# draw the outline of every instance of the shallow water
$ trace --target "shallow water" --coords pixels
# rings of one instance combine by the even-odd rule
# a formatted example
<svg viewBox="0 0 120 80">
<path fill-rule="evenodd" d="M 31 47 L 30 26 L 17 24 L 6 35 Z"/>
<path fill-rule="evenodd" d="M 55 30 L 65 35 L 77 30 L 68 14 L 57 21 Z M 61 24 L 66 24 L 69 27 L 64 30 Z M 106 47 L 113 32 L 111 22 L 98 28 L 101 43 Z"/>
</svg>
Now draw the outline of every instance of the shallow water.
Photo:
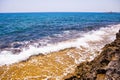
<svg viewBox="0 0 120 80">
<path fill-rule="evenodd" d="M 77 66 L 81 63 L 85 61 L 89 61 L 93 60 L 96 56 L 100 54 L 101 50 L 101 49 L 105 44 L 109 43 L 115 39 L 115 35 L 116 33 L 120 28 L 120 24 L 118 25 L 112 25 L 111 27 L 101 28 L 98 30 L 89 31 L 88 33 L 84 33 L 82 37 L 75 39 L 67 41 L 62 42 L 58 44 L 52 44 L 49 46 L 47 46 L 39 48 L 31 48 L 26 51 L 16 55 L 10 54 L 5 53 L 7 54 L 0 55 L 0 58 L 2 62 L 0 62 L 1 65 L 3 65 L 5 66 L 0 66 L 0 79 L 1 79 L 5 80 L 10 79 L 16 80 L 15 79 L 29 80 L 27 79 L 31 80 L 35 79 L 36 80 L 49 80 L 47 79 L 54 80 L 63 80 L 67 77 L 68 77 L 72 74 L 74 74 L 74 72 Z M 43 54 L 50 53 L 46 55 L 44 55 L 30 56 L 43 52 Z M 5 64 L 10 64 L 12 65 L 4 65 Z M 15 64 L 12 64 L 13 62 Z M 73 47 L 75 48 L 70 48 Z M 66 48 L 68 49 L 65 49 Z M 23 60 L 25 61 L 22 61 Z"/>
</svg>

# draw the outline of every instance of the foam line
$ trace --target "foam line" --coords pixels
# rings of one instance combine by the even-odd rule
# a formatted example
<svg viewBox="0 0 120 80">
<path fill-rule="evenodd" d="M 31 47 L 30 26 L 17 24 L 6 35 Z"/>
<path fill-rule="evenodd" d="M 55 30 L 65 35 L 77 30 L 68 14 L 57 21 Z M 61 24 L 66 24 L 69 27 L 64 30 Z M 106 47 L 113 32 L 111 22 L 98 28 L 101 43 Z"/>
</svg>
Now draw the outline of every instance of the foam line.
<svg viewBox="0 0 120 80">
<path fill-rule="evenodd" d="M 93 49 L 91 48 L 97 46 L 98 43 L 99 45 L 100 43 L 101 47 L 95 47 L 98 48 L 98 49 L 102 47 L 106 44 L 114 40 L 115 39 L 115 35 L 118 31 L 120 28 L 120 24 L 116 25 L 111 25 L 108 27 L 103 27 L 98 30 L 93 30 L 86 33 L 82 33 L 82 37 L 77 38 L 72 40 L 65 41 L 53 44 L 47 44 L 47 46 L 36 47 L 34 46 L 30 46 L 28 47 L 30 48 L 26 49 L 27 48 L 23 49 L 23 51 L 18 54 L 12 54 L 12 52 L 10 51 L 2 51 L 0 54 L 0 63 L 1 67 L 3 65 L 7 65 L 22 61 L 27 59 L 31 56 L 33 55 L 37 55 L 42 53 L 43 54 L 47 54 L 53 52 L 59 51 L 67 48 L 76 47 L 78 48 L 83 47 Z M 94 44 L 94 45 L 92 44 L 93 42 Z"/>
</svg>

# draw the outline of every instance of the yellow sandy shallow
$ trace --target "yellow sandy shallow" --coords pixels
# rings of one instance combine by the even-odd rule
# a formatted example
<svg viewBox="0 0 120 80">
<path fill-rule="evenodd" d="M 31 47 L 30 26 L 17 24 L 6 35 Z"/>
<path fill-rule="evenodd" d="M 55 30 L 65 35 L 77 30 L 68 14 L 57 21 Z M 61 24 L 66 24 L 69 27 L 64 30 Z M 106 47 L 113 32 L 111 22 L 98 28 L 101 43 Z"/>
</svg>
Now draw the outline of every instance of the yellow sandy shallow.
<svg viewBox="0 0 120 80">
<path fill-rule="evenodd" d="M 0 69 L 0 76 L 1 80 L 25 80 L 23 79 L 30 80 L 40 80 L 44 79 L 57 80 L 62 79 L 67 75 L 69 74 L 67 73 L 73 73 L 75 68 L 77 64 L 74 62 L 74 58 L 70 57 L 70 55 L 66 55 L 69 53 L 67 52 L 72 53 L 73 53 L 76 58 L 78 57 L 78 58 L 81 56 L 76 53 L 77 52 L 74 48 L 72 49 L 67 49 L 57 52 L 52 53 L 47 55 L 42 55 L 32 56 L 29 60 L 21 62 L 6 66 L 1 66 Z"/>
<path fill-rule="evenodd" d="M 28 60 L 17 63 L 11 65 L 5 66 L 1 66 L 0 69 L 0 79 L 3 80 L 11 80 L 9 79 L 14 80 L 62 80 L 67 77 L 74 73 L 75 68 L 76 68 L 79 63 L 80 62 L 78 61 L 83 62 L 80 60 L 90 60 L 90 56 L 94 56 L 92 54 L 88 54 L 90 55 L 84 53 L 84 48 L 80 49 L 76 48 L 71 48 L 63 50 L 62 50 L 58 52 L 54 52 L 46 55 L 39 55 L 30 57 Z M 86 57 L 83 59 L 83 56 L 86 56 L 88 57 Z"/>
</svg>

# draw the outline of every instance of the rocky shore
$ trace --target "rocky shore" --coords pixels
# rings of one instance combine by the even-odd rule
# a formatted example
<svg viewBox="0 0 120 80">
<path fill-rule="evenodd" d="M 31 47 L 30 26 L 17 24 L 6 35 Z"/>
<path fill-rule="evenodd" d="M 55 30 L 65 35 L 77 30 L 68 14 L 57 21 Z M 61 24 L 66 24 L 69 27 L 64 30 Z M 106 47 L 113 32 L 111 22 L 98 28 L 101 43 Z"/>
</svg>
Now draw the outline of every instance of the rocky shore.
<svg viewBox="0 0 120 80">
<path fill-rule="evenodd" d="M 120 29 L 119 31 L 116 35 L 116 39 L 111 43 L 104 46 L 106 47 L 103 47 L 101 54 L 94 59 L 93 61 L 89 62 L 84 62 L 82 63 L 78 66 L 77 67 L 75 73 L 72 77 L 65 79 L 68 80 L 120 80 Z"/>
<path fill-rule="evenodd" d="M 116 33 L 116 30 L 117 32 L 119 28 L 115 30 L 115 31 L 110 28 L 110 30 L 109 31 L 105 29 L 106 30 L 105 34 L 101 34 L 102 31 L 98 32 L 97 34 L 101 35 L 100 36 L 100 39 L 96 40 L 92 39 L 88 34 L 88 38 L 90 38 L 90 40 L 86 41 L 86 45 L 87 44 L 91 47 L 81 46 L 79 47 L 81 48 L 74 48 L 76 47 L 70 48 L 66 48 L 66 49 L 55 52 L 50 52 L 49 54 L 43 55 L 45 54 L 34 55 L 30 57 L 26 60 L 18 62 L 8 65 L 4 65 L 0 66 L 0 80 L 66 80 L 64 79 L 69 80 L 120 80 L 120 58 L 120 30 L 117 34 Z M 102 49 L 102 53 L 101 50 L 101 49 L 106 43 L 107 45 Z M 115 38 L 115 34 L 118 36 L 116 36 L 116 40 L 113 42 L 112 42 L 114 40 Z M 109 39 L 113 38 L 112 39 L 112 41 Z M 111 42 L 113 43 L 109 44 L 107 43 L 110 43 Z M 108 33 L 110 34 L 107 34 Z M 113 37 L 114 35 L 114 38 Z"/>
</svg>

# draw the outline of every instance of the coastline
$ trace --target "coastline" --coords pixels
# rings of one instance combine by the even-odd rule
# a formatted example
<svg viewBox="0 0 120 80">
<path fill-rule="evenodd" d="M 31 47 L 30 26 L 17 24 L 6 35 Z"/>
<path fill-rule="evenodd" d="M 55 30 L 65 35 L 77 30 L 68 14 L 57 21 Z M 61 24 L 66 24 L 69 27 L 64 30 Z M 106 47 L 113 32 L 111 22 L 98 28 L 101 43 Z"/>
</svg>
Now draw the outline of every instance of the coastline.
<svg viewBox="0 0 120 80">
<path fill-rule="evenodd" d="M 23 48 L 21 52 L 17 54 L 12 53 L 12 51 L 7 51 L 5 50 L 4 52 L 4 50 L 0 52 L 0 66 L 4 65 L 8 65 L 16 63 L 27 60 L 28 58 L 29 60 L 29 57 L 36 55 L 42 54 L 46 55 L 51 53 L 53 52 L 57 52 L 61 50 L 63 50 L 69 48 L 80 48 L 80 49 L 84 48 L 87 50 L 85 51 L 87 54 L 87 51 L 93 52 L 94 54 L 94 50 L 99 50 L 106 44 L 113 41 L 115 39 L 115 35 L 119 29 L 120 28 L 120 24 L 116 24 L 118 25 L 111 25 L 107 27 L 101 27 L 101 28 L 97 30 L 93 30 L 86 33 L 80 33 L 81 37 L 76 38 L 71 40 L 72 39 L 65 41 L 60 42 L 53 44 L 47 44 L 47 46 L 35 47 L 37 46 L 31 45 L 27 47 L 29 48 Z"/>
<path fill-rule="evenodd" d="M 102 49 L 102 52 L 93 60 L 89 62 L 87 61 L 80 64 L 77 67 L 75 71 L 75 74 L 72 76 L 64 80 L 89 80 L 87 79 L 92 80 L 120 80 L 120 29 L 119 31 L 116 35 L 116 39 L 111 43 L 110 44 L 106 44 Z"/>
<path fill-rule="evenodd" d="M 21 80 L 27 79 L 31 80 L 34 79 L 43 80 L 47 79 L 54 80 L 61 80 L 69 77 L 75 74 L 75 70 L 76 68 L 80 63 L 88 61 L 88 62 L 93 60 L 96 56 L 100 55 L 101 49 L 105 44 L 104 38 L 107 41 L 107 38 L 99 33 L 96 33 L 102 36 L 103 40 L 101 38 L 100 42 L 98 39 L 95 43 L 94 40 L 95 39 L 89 38 L 92 40 L 87 42 L 90 44 L 89 48 L 87 47 L 82 47 L 78 48 L 74 47 L 64 49 L 59 51 L 55 51 L 48 54 L 39 54 L 36 56 L 34 55 L 29 58 L 27 58 L 27 60 L 22 61 L 15 63 L 7 65 L 0 66 L 0 78 L 1 80 L 14 79 L 23 79 Z M 109 37 L 108 38 L 109 40 L 109 38 L 112 33 L 110 33 L 109 36 L 107 35 L 105 35 Z M 90 48 L 90 46 L 91 46 L 93 47 Z M 108 43 L 110 43 L 109 42 L 105 42 Z M 109 32 L 108 30 L 107 32 Z M 94 48 L 93 46 L 94 44 Z M 101 43 L 102 42 L 104 43 Z"/>
<path fill-rule="evenodd" d="M 78 53 L 83 51 L 82 50 L 74 48 L 67 48 L 69 49 L 62 50 L 58 52 L 54 52 L 47 55 L 43 55 L 31 56 L 28 60 L 17 63 L 10 65 L 6 66 L 5 64 L 5 66 L 1 66 L 0 69 L 1 73 L 0 74 L 1 79 L 5 80 L 10 79 L 38 79 L 40 80 L 45 79 L 58 80 L 62 80 L 65 76 L 69 76 L 73 74 L 76 67 L 79 63 L 78 61 L 82 62 L 82 61 L 84 62 L 86 60 L 90 60 L 90 59 L 89 55 L 90 57 L 92 54 L 91 55 L 89 54 L 80 54 Z M 88 57 L 82 57 L 84 56 L 88 56 Z M 73 53 L 75 54 L 72 54 Z"/>
</svg>

